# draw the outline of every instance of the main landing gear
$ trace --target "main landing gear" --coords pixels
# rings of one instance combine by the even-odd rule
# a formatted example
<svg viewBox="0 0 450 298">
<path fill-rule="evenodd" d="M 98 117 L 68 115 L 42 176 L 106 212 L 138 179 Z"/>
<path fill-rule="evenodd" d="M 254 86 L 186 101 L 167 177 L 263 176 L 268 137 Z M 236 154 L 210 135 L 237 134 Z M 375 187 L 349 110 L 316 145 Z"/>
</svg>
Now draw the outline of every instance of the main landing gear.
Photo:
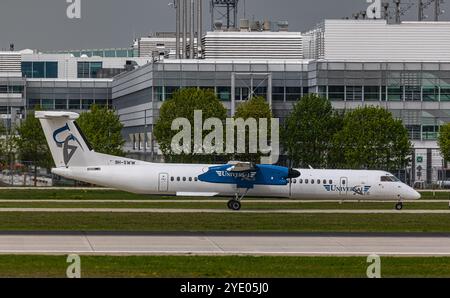
<svg viewBox="0 0 450 298">
<path fill-rule="evenodd" d="M 239 211 L 241 208 L 241 202 L 245 195 L 248 193 L 249 189 L 246 189 L 246 190 L 241 196 L 239 192 L 236 192 L 235 197 L 235 198 L 229 201 L 228 200 L 227 206 L 230 210 Z"/>
</svg>

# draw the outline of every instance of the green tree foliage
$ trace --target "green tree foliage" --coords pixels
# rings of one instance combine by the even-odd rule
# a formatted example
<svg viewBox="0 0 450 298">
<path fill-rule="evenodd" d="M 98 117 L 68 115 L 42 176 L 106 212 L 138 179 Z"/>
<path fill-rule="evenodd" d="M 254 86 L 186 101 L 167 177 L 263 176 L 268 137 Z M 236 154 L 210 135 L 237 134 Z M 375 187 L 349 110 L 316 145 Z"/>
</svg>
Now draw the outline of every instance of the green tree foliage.
<svg viewBox="0 0 450 298">
<path fill-rule="evenodd" d="M 270 106 L 267 102 L 263 97 L 254 97 L 249 100 L 239 105 L 236 111 L 234 118 L 235 120 L 240 118 L 246 121 L 249 119 L 255 119 L 259 132 L 261 128 L 259 119 L 267 119 L 267 139 L 270 143 L 271 127 L 271 118 L 273 117 L 272 112 Z M 259 164 L 262 153 L 259 152 L 255 153 L 250 153 L 249 139 L 249 129 L 247 125 L 244 132 L 243 130 L 241 133 L 245 133 L 245 153 L 236 153 L 234 157 L 235 160 L 239 160 L 257 163 Z M 257 141 L 255 150 L 259 148 L 259 133 L 256 139 Z M 239 130 L 237 134 L 236 133 L 235 145 L 237 145 L 239 140 L 237 139 L 239 135 Z"/>
<path fill-rule="evenodd" d="M 445 160 L 450 161 L 450 123 L 447 123 L 447 124 L 441 127 L 440 130 L 440 134 L 438 139 L 438 143 L 440 147 L 441 152 Z"/>
<path fill-rule="evenodd" d="M 227 116 L 227 110 L 219 100 L 212 90 L 204 90 L 193 88 L 187 88 L 179 90 L 173 94 L 171 99 L 163 103 L 160 110 L 160 116 L 154 127 L 154 135 L 167 162 L 193 163 L 194 162 L 212 162 L 215 158 L 213 154 L 196 153 L 194 146 L 194 112 L 201 109 L 203 121 L 209 118 L 217 118 L 224 122 Z M 174 153 L 171 147 L 172 139 L 182 130 L 172 130 L 172 122 L 178 118 L 185 118 L 191 123 L 191 149 L 189 154 L 185 153 L 179 154 Z M 210 133 L 206 130 L 203 130 L 202 139 Z"/>
<path fill-rule="evenodd" d="M 121 134 L 123 126 L 115 112 L 104 107 L 100 107 L 96 105 L 92 105 L 90 111 L 82 113 L 77 121 L 76 121 L 96 152 L 118 156 L 123 156 L 124 154 L 122 147 L 125 142 Z"/>
<path fill-rule="evenodd" d="M 410 155 L 412 146 L 409 140 L 407 131 L 400 120 L 394 119 L 391 113 L 385 109 L 376 107 L 362 107 L 347 113 L 346 113 L 342 130 L 337 133 L 335 137 L 335 144 L 343 153 L 346 167 L 356 169 L 362 168 L 369 169 L 374 169 L 395 170 L 402 169 L 409 163 L 408 156 Z"/>
<path fill-rule="evenodd" d="M 26 118 L 17 129 L 18 137 L 16 137 L 17 150 L 21 161 L 28 164 L 29 162 L 34 168 L 34 180 L 36 186 L 37 167 L 50 168 L 53 164 L 53 160 L 43 131 L 39 119 L 35 118 L 34 113 L 29 113 Z"/>
<path fill-rule="evenodd" d="M 334 148 L 333 138 L 336 132 L 339 131 L 342 125 L 342 116 L 333 111 L 330 101 L 314 94 L 310 94 L 303 97 L 295 104 L 291 113 L 285 123 L 282 135 L 282 142 L 290 160 L 294 166 L 305 167 L 311 166 L 315 168 L 331 167 L 335 167 L 340 158 L 340 152 Z"/>
</svg>

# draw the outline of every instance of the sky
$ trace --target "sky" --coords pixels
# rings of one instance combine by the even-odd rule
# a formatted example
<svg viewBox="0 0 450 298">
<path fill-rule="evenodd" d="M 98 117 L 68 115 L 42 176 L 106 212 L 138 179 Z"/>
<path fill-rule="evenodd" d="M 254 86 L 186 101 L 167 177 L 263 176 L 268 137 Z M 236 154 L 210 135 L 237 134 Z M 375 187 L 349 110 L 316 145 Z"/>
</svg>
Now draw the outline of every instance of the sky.
<svg viewBox="0 0 450 298">
<path fill-rule="evenodd" d="M 148 36 L 151 32 L 175 30 L 175 10 L 168 4 L 174 0 L 79 0 L 81 4 L 81 19 L 69 19 L 66 14 L 68 2 L 76 0 L 0 0 L 0 50 L 9 49 L 9 44 L 14 42 L 16 49 L 29 48 L 43 50 L 87 49 L 102 48 L 129 47 L 135 37 Z M 243 18 L 245 8 L 246 18 L 263 20 L 267 18 L 273 21 L 288 20 L 291 31 L 307 31 L 323 19 L 338 19 L 351 16 L 355 12 L 365 10 L 368 5 L 365 0 L 240 0 L 239 11 L 239 18 Z M 210 0 L 204 0 L 204 16 L 205 28 L 210 26 L 209 5 Z M 450 20 L 450 0 L 441 6 L 446 12 L 441 20 Z M 417 16 L 417 8 L 413 7 L 410 13 L 405 16 L 404 20 L 414 20 Z M 426 11 L 426 15 L 434 16 L 431 8 Z M 411 1 L 416 4 L 417 0 L 403 0 L 403 2 Z"/>
</svg>

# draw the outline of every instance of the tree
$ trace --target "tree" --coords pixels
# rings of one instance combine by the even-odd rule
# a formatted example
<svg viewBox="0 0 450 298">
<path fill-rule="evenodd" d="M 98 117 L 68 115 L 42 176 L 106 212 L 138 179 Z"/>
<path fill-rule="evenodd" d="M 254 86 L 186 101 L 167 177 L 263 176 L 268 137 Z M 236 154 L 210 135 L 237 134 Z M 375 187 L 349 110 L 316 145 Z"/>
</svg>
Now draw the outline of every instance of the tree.
<svg viewBox="0 0 450 298">
<path fill-rule="evenodd" d="M 291 113 L 285 123 L 282 135 L 282 142 L 290 160 L 294 166 L 306 167 L 311 166 L 316 168 L 331 167 L 337 166 L 334 163 L 340 159 L 336 155 L 339 151 L 334 150 L 333 138 L 336 132 L 339 131 L 342 125 L 342 116 L 334 111 L 329 100 L 314 94 L 310 94 L 303 97 L 295 104 Z"/>
<path fill-rule="evenodd" d="M 194 139 L 194 112 L 200 110 L 202 113 L 202 120 L 210 118 L 215 118 L 219 119 L 222 126 L 227 116 L 227 110 L 219 100 L 212 90 L 205 90 L 194 88 L 188 88 L 179 90 L 173 94 L 171 99 L 163 103 L 160 110 L 160 116 L 154 127 L 154 135 L 167 162 L 180 162 L 184 163 L 203 162 L 211 162 L 215 158 L 213 154 L 206 154 L 202 152 L 202 148 L 198 148 L 194 147 L 196 143 Z M 180 128 L 177 130 L 172 130 L 172 125 L 176 119 L 185 118 L 190 123 L 191 129 L 189 132 L 190 137 L 190 141 L 179 145 L 187 146 L 187 149 L 182 152 L 176 152 L 172 150 L 172 140 L 181 133 Z M 209 134 L 209 130 L 204 130 L 201 136 L 203 140 Z"/>
<path fill-rule="evenodd" d="M 240 118 L 246 121 L 250 119 L 255 119 L 258 130 L 260 132 L 261 126 L 260 119 L 267 119 L 267 141 L 270 142 L 271 128 L 271 120 L 273 116 L 270 106 L 267 102 L 263 97 L 252 97 L 251 99 L 239 105 L 236 111 L 234 118 L 235 120 Z M 247 161 L 257 163 L 259 164 L 262 153 L 259 152 L 255 153 L 250 153 L 249 139 L 250 141 L 249 127 L 245 125 L 245 131 L 239 132 L 239 126 L 238 129 L 238 133 L 235 137 L 239 138 L 239 133 L 244 134 L 245 132 L 245 137 L 243 141 L 245 142 L 245 153 L 239 153 L 235 150 L 236 153 L 234 157 L 237 160 Z M 258 133 L 255 139 L 256 143 L 253 149 L 258 149 L 259 141 L 260 137 Z M 237 145 L 239 141 L 237 138 L 235 141 L 235 145 Z"/>
<path fill-rule="evenodd" d="M 445 160 L 450 161 L 450 123 L 445 124 L 447 125 L 441 126 L 440 130 L 440 134 L 438 140 L 439 148 L 440 146 L 441 153 Z"/>
<path fill-rule="evenodd" d="M 361 168 L 368 169 L 383 169 L 389 171 L 402 169 L 408 165 L 412 146 L 408 138 L 408 133 L 401 120 L 394 119 L 391 113 L 385 109 L 377 107 L 361 107 L 346 114 L 344 118 L 344 122 L 342 130 L 337 133 L 335 137 L 336 144 L 343 153 L 346 167 L 357 169 Z"/>
<path fill-rule="evenodd" d="M 125 142 L 121 133 L 123 126 L 118 116 L 113 110 L 108 109 L 105 107 L 100 107 L 96 105 L 92 105 L 90 111 L 82 113 L 77 121 L 76 121 L 85 135 L 91 145 L 96 152 L 118 156 L 125 156 L 122 147 Z"/>
<path fill-rule="evenodd" d="M 36 187 L 37 169 L 38 167 L 49 168 L 53 165 L 53 160 L 43 131 L 39 119 L 35 118 L 34 113 L 29 113 L 26 118 L 17 129 L 18 136 L 16 137 L 17 149 L 20 159 L 24 162 L 30 162 L 33 167 L 34 177 L 34 184 Z"/>
</svg>

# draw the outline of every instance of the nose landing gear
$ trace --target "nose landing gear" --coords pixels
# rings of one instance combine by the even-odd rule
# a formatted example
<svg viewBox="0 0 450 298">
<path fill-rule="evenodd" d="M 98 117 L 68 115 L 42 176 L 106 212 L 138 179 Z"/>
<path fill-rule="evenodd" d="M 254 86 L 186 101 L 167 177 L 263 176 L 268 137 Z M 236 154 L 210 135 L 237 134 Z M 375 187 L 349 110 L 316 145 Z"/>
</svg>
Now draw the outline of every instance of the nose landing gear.
<svg viewBox="0 0 450 298">
<path fill-rule="evenodd" d="M 241 201 L 247 193 L 248 193 L 249 189 L 246 189 L 244 193 L 241 196 L 239 192 L 236 192 L 235 197 L 235 198 L 229 201 L 228 200 L 227 206 L 230 210 L 239 211 L 241 208 Z"/>
<path fill-rule="evenodd" d="M 395 209 L 399 211 L 403 209 L 403 206 L 401 194 L 399 194 L 397 195 L 398 201 L 396 205 L 395 204 Z"/>
<path fill-rule="evenodd" d="M 233 199 L 233 200 L 228 201 L 227 205 L 230 210 L 239 211 L 241 208 L 241 203 L 237 200 Z"/>
</svg>

